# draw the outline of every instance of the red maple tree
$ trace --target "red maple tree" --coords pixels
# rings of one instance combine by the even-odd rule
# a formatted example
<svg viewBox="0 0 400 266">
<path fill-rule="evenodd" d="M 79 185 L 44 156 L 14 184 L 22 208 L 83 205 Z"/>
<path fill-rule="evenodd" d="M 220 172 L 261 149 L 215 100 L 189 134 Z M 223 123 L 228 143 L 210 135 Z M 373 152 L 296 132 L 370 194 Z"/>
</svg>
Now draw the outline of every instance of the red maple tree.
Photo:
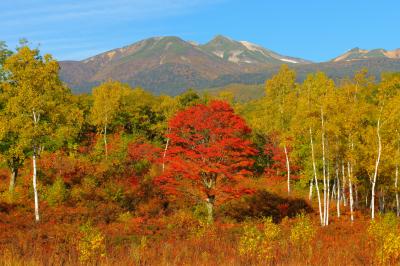
<svg viewBox="0 0 400 266">
<path fill-rule="evenodd" d="M 230 105 L 221 101 L 213 101 L 208 105 L 200 104 L 179 112 L 169 121 L 170 132 L 166 136 L 171 140 L 166 156 L 166 170 L 156 181 L 164 190 L 173 195 L 188 194 L 206 202 L 208 211 L 208 218 L 211 223 L 213 216 L 213 209 L 217 199 L 221 202 L 231 198 L 238 197 L 246 193 L 252 193 L 252 190 L 244 187 L 241 182 L 251 173 L 248 169 L 252 166 L 254 161 L 250 157 L 257 152 L 247 138 L 251 130 L 240 116 L 236 115 Z"/>
</svg>

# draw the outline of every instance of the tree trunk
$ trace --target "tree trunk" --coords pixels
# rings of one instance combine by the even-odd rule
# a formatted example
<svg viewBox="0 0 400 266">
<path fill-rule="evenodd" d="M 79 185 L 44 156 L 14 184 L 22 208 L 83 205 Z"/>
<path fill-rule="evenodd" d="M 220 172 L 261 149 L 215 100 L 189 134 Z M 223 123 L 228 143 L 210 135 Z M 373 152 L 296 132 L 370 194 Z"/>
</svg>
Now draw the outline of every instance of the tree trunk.
<svg viewBox="0 0 400 266">
<path fill-rule="evenodd" d="M 381 142 L 380 129 L 380 117 L 378 120 L 377 128 L 378 148 L 378 152 L 376 161 L 375 165 L 375 169 L 372 182 L 371 195 L 371 218 L 374 219 L 375 217 L 375 189 L 377 178 L 379 165 L 380 161 L 382 146 Z"/>
<path fill-rule="evenodd" d="M 165 169 L 165 160 L 169 144 L 170 139 L 168 137 L 166 143 L 163 154 L 162 171 L 163 173 Z"/>
<path fill-rule="evenodd" d="M 9 190 L 10 192 L 14 192 L 15 188 L 16 181 L 18 174 L 18 168 L 14 167 L 12 167 L 11 170 L 10 182 L 9 186 Z"/>
<path fill-rule="evenodd" d="M 33 182 L 34 196 L 35 214 L 35 218 L 36 222 L 39 222 L 40 218 L 39 213 L 39 202 L 37 188 L 37 179 L 36 154 L 36 148 L 34 148 L 34 151 L 32 159 L 33 167 Z"/>
<path fill-rule="evenodd" d="M 286 144 L 284 144 L 284 151 L 286 159 L 287 175 L 287 183 L 288 195 L 290 195 L 290 167 L 289 157 L 288 154 Z"/>
<path fill-rule="evenodd" d="M 352 171 L 351 166 L 349 161 L 348 163 L 348 175 L 349 189 L 349 193 L 350 209 L 351 219 L 352 223 L 354 221 L 353 206 L 353 198 L 352 179 Z"/>
<path fill-rule="evenodd" d="M 328 162 L 327 169 L 327 188 L 326 211 L 325 226 L 329 225 L 329 214 L 330 200 L 330 196 L 329 198 L 330 192 L 330 177 L 329 164 Z"/>
<path fill-rule="evenodd" d="M 212 224 L 214 220 L 213 217 L 213 212 L 214 206 L 215 196 L 208 196 L 208 198 L 206 200 L 206 204 L 208 216 L 207 219 L 208 224 Z"/>
<path fill-rule="evenodd" d="M 342 181 L 343 179 L 342 184 L 342 194 L 343 204 L 345 208 L 347 205 L 347 201 L 345 193 L 345 187 L 346 183 L 345 174 L 345 167 L 343 161 L 342 162 Z"/>
<path fill-rule="evenodd" d="M 324 207 L 323 214 L 323 225 L 326 225 L 327 209 L 327 190 L 326 171 L 325 152 L 325 146 L 324 127 L 324 120 L 323 111 L 321 107 L 321 135 L 322 153 L 322 157 L 323 177 L 323 192 L 324 190 L 323 197 L 323 203 Z"/>
<path fill-rule="evenodd" d="M 312 130 L 310 127 L 310 140 L 312 157 L 312 161 L 314 174 L 314 178 L 317 194 L 319 209 L 320 220 L 322 227 L 324 224 L 324 219 L 323 221 L 322 211 L 321 200 L 320 196 L 318 183 L 316 166 L 314 152 L 314 148 L 312 134 Z"/>
<path fill-rule="evenodd" d="M 337 190 L 337 200 L 336 204 L 337 212 L 337 217 L 340 217 L 340 199 L 341 201 L 340 192 L 340 187 L 339 170 L 338 165 L 336 165 L 336 174 Z"/>
<path fill-rule="evenodd" d="M 107 139 L 107 124 L 105 124 L 104 128 L 104 132 L 103 137 L 104 141 L 105 153 L 106 161 L 108 158 L 108 154 Z"/>
<path fill-rule="evenodd" d="M 34 198 L 35 214 L 35 218 L 36 222 L 39 222 L 40 218 L 39 213 L 39 203 L 37 187 L 37 172 L 36 157 L 38 153 L 39 151 L 40 153 L 40 146 L 35 143 L 34 142 L 33 149 L 33 154 L 32 158 L 33 172 L 32 183 L 33 181 Z M 38 123 L 39 123 L 40 118 L 40 114 L 37 114 L 34 109 L 32 112 L 33 113 L 33 117 L 34 127 L 36 128 Z"/>
<path fill-rule="evenodd" d="M 314 182 L 312 177 L 310 181 L 309 192 L 309 199 L 311 202 L 312 198 L 313 190 L 313 186 Z"/>
</svg>

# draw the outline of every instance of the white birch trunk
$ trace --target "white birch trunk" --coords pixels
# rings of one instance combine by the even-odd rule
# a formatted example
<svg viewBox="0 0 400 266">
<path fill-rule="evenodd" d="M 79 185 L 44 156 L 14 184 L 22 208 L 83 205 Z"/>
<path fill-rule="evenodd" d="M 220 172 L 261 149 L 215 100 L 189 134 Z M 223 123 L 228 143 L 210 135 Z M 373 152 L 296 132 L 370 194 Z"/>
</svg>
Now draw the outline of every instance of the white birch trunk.
<svg viewBox="0 0 400 266">
<path fill-rule="evenodd" d="M 348 163 L 348 175 L 349 191 L 349 195 L 350 209 L 351 219 L 352 223 L 354 221 L 353 206 L 353 198 L 352 181 L 352 171 L 351 166 L 349 161 Z"/>
<path fill-rule="evenodd" d="M 166 143 L 163 154 L 162 171 L 163 173 L 165 170 L 165 160 L 169 144 L 170 139 L 168 137 Z"/>
<path fill-rule="evenodd" d="M 33 182 L 34 198 L 35 214 L 35 218 L 36 222 L 39 222 L 40 218 L 39 213 L 39 203 L 37 187 L 37 176 L 36 157 L 36 148 L 34 148 L 34 153 L 32 157 L 33 171 Z"/>
<path fill-rule="evenodd" d="M 338 165 L 336 165 L 336 175 L 337 191 L 337 200 L 336 205 L 337 213 L 337 217 L 340 217 L 340 199 L 341 201 L 340 192 L 340 187 L 339 170 Z"/>
<path fill-rule="evenodd" d="M 381 155 L 382 146 L 381 142 L 380 129 L 380 117 L 378 120 L 377 129 L 378 147 L 378 151 L 377 158 L 375 164 L 375 168 L 373 178 L 371 182 L 372 182 L 371 193 L 371 218 L 374 219 L 375 217 L 375 188 L 377 179 L 378 171 Z"/>
<path fill-rule="evenodd" d="M 36 159 L 37 153 L 40 149 L 35 143 L 33 146 L 32 167 L 33 165 L 33 175 L 32 179 L 34 194 L 35 219 L 37 223 L 40 221 L 39 210 L 39 203 L 37 187 L 37 170 Z M 36 114 L 35 110 L 32 111 L 33 117 L 34 127 L 36 128 L 38 123 L 39 123 L 40 118 L 40 114 Z"/>
<path fill-rule="evenodd" d="M 330 196 L 329 198 L 330 192 L 330 177 L 329 164 L 328 162 L 327 169 L 327 191 L 326 208 L 326 215 L 325 224 L 326 226 L 329 225 L 329 214 L 330 200 Z"/>
<path fill-rule="evenodd" d="M 287 175 L 287 186 L 288 194 L 289 196 L 291 191 L 290 188 L 290 164 L 287 148 L 285 143 L 284 145 L 284 151 L 286 159 Z"/>
<path fill-rule="evenodd" d="M 321 131 L 321 136 L 322 152 L 322 156 L 323 176 L 323 189 L 324 193 L 323 196 L 323 204 L 324 208 L 323 213 L 323 225 L 326 225 L 327 209 L 327 191 L 326 172 L 325 152 L 325 146 L 324 127 L 324 120 L 323 111 L 321 107 L 321 126 L 322 124 Z"/>
<path fill-rule="evenodd" d="M 345 208 L 347 205 L 347 201 L 345 193 L 346 178 L 345 177 L 345 167 L 343 161 L 342 162 L 342 181 L 343 179 L 342 184 L 342 194 L 343 204 Z"/>
<path fill-rule="evenodd" d="M 103 137 L 105 150 L 105 156 L 107 160 L 108 158 L 108 154 L 107 139 L 107 122 L 104 126 L 104 133 Z"/>
<path fill-rule="evenodd" d="M 319 209 L 320 220 L 322 227 L 324 224 L 324 222 L 322 214 L 321 198 L 320 196 L 318 183 L 316 166 L 314 152 L 314 148 L 312 134 L 312 130 L 310 127 L 310 140 L 312 157 L 312 161 L 314 174 L 314 178 L 317 194 Z"/>
</svg>

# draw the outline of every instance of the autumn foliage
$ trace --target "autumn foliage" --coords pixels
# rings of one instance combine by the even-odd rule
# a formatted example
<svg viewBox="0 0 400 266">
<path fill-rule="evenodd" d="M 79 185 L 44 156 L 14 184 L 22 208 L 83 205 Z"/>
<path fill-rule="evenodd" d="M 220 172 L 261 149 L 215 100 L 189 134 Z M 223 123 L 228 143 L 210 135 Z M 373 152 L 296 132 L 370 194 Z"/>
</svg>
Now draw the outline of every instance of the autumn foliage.
<svg viewBox="0 0 400 266">
<path fill-rule="evenodd" d="M 226 102 L 214 101 L 207 105 L 200 104 L 179 112 L 169 121 L 170 133 L 166 136 L 171 140 L 166 156 L 167 167 L 165 173 L 158 178 L 157 182 L 170 194 L 176 195 L 186 193 L 212 203 L 220 202 L 232 197 L 237 197 L 244 193 L 249 193 L 253 191 L 240 186 L 242 180 L 252 174 L 248 169 L 252 166 L 253 160 L 249 157 L 256 153 L 250 141 L 246 137 L 251 131 L 242 118 L 235 114 L 233 110 Z"/>
<path fill-rule="evenodd" d="M 92 95 L 74 95 L 59 81 L 57 62 L 48 56 L 41 57 L 38 50 L 26 48 L 16 50 L 16 56 L 7 57 L 4 65 L 0 62 L 0 265 L 273 265 L 398 265 L 400 260 L 399 218 L 400 214 L 399 180 L 400 138 L 397 127 L 400 116 L 399 75 L 385 75 L 380 83 L 375 83 L 362 71 L 339 86 L 323 73 L 309 76 L 302 84 L 297 84 L 295 72 L 284 65 L 276 76 L 266 83 L 266 94 L 263 99 L 241 104 L 230 98 L 231 104 L 190 90 L 179 96 L 156 96 L 139 88 L 133 89 L 119 82 L 109 81 L 97 87 Z"/>
</svg>

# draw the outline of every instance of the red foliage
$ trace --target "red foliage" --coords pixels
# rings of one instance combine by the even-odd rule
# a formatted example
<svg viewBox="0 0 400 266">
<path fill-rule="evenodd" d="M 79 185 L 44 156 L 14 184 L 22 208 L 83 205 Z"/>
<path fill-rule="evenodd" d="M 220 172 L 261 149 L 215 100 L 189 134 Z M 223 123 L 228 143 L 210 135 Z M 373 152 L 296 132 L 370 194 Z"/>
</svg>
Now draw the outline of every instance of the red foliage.
<svg viewBox="0 0 400 266">
<path fill-rule="evenodd" d="M 73 157 L 68 155 L 63 152 L 56 152 L 54 153 L 46 153 L 42 155 L 39 161 L 39 165 L 41 170 L 45 172 L 53 181 L 57 177 L 63 178 L 64 182 L 69 183 L 79 183 L 81 179 L 90 173 L 94 172 L 94 167 L 88 161 Z"/>
<path fill-rule="evenodd" d="M 241 180 L 252 172 L 248 170 L 253 164 L 253 160 L 249 157 L 257 153 L 250 141 L 245 138 L 251 131 L 242 118 L 235 114 L 232 108 L 227 103 L 220 101 L 214 101 L 207 105 L 197 105 L 179 112 L 169 122 L 170 133 L 166 136 L 170 139 L 170 145 L 166 155 L 167 167 L 165 173 L 155 181 L 168 193 L 174 195 L 182 193 L 188 193 L 203 198 L 216 198 L 220 201 L 229 198 L 251 193 L 250 189 L 245 189 L 239 185 Z"/>
<path fill-rule="evenodd" d="M 285 176 L 287 174 L 286 157 L 283 148 L 278 146 L 273 143 L 270 142 L 265 145 L 264 154 L 269 155 L 273 163 L 264 169 L 266 177 L 270 178 L 281 177 Z M 292 150 L 291 146 L 287 146 L 287 151 L 289 155 L 290 164 L 290 168 L 292 173 L 291 177 L 294 179 L 298 178 L 298 176 L 292 174 L 295 172 L 299 170 L 299 167 L 293 163 L 290 159 L 290 154 Z"/>
<path fill-rule="evenodd" d="M 149 167 L 141 168 L 140 171 L 135 170 L 135 167 L 129 167 L 131 171 L 129 180 L 132 187 L 138 187 L 141 183 L 143 176 L 149 173 L 150 169 L 150 165 L 160 162 L 161 154 L 161 149 L 151 144 L 144 142 L 140 140 L 136 140 L 136 141 L 129 143 L 127 149 L 127 163 L 132 166 L 137 163 L 142 162 L 147 162 L 151 164 L 147 166 Z"/>
<path fill-rule="evenodd" d="M 161 154 L 161 149 L 152 145 L 148 143 L 136 142 L 132 142 L 128 144 L 128 158 L 130 161 L 137 162 L 141 160 L 146 160 L 151 163 L 155 163 L 160 160 Z"/>
<path fill-rule="evenodd" d="M 84 137 L 82 141 L 80 146 L 78 148 L 78 152 L 83 154 L 87 154 L 88 153 L 92 150 L 96 143 L 99 136 L 95 133 L 93 132 L 88 132 L 84 134 Z"/>
</svg>

